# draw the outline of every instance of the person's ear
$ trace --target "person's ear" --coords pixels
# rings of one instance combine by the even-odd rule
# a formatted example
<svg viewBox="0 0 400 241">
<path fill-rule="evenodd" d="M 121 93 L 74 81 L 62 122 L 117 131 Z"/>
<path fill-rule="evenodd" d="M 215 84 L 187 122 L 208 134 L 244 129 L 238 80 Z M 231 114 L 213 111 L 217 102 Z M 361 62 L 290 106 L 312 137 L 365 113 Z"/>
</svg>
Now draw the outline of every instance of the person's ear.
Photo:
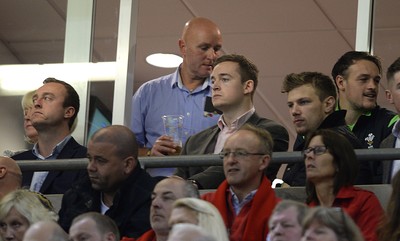
<svg viewBox="0 0 400 241">
<path fill-rule="evenodd" d="M 64 118 L 71 118 L 75 113 L 75 108 L 71 106 L 65 108 Z"/>
<path fill-rule="evenodd" d="M 323 103 L 324 105 L 324 109 L 325 113 L 330 113 L 334 111 L 336 107 L 336 101 L 334 97 L 333 96 L 329 96 L 326 98 L 325 99 Z"/>
<path fill-rule="evenodd" d="M 265 170 L 268 166 L 271 160 L 271 156 L 267 154 L 261 157 L 263 158 L 260 158 L 260 163 L 259 170 L 261 171 Z"/>
<path fill-rule="evenodd" d="M 184 55 L 186 55 L 186 44 L 184 40 L 183 39 L 179 39 L 178 43 L 182 58 Z"/>
<path fill-rule="evenodd" d="M 116 235 L 114 233 L 110 232 L 107 233 L 103 235 L 105 235 L 105 240 L 108 241 L 120 241 L 116 239 Z"/>
<path fill-rule="evenodd" d="M 125 174 L 129 174 L 131 173 L 133 169 L 135 169 L 136 166 L 138 162 L 133 156 L 130 156 L 126 158 L 123 161 L 124 166 L 124 170 Z"/>
<path fill-rule="evenodd" d="M 0 179 L 4 178 L 7 172 L 7 171 L 6 167 L 2 166 L 0 168 Z"/>
<path fill-rule="evenodd" d="M 393 95 L 392 95 L 390 90 L 385 90 L 385 94 L 386 98 L 387 99 L 389 103 L 393 104 L 394 103 L 393 99 Z"/>
<path fill-rule="evenodd" d="M 243 87 L 244 94 L 251 94 L 254 90 L 254 81 L 252 80 L 246 80 L 248 81 L 244 82 Z"/>
<path fill-rule="evenodd" d="M 344 91 L 345 89 L 344 83 L 345 81 L 344 77 L 342 75 L 338 75 L 337 77 L 336 75 L 335 82 L 337 87 L 339 91 Z"/>
</svg>

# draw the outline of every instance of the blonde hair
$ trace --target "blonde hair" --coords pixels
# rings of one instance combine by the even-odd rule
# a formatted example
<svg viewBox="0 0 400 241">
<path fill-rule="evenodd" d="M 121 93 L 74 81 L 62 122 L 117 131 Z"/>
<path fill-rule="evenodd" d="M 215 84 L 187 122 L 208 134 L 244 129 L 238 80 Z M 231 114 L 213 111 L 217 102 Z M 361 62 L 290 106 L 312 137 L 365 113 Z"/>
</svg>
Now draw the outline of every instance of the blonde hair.
<svg viewBox="0 0 400 241">
<path fill-rule="evenodd" d="M 44 220 L 56 221 L 58 220 L 58 216 L 54 210 L 52 205 L 50 201 L 46 197 L 39 193 L 33 192 L 26 189 L 18 189 L 8 194 L 1 199 L 0 204 L 0 221 L 2 221 L 8 214 L 13 207 L 17 211 L 23 216 L 27 219 L 30 225 L 39 221 L 46 221 Z"/>
<path fill-rule="evenodd" d="M 21 104 L 22 108 L 24 111 L 29 108 L 32 108 L 34 106 L 33 101 L 33 95 L 34 95 L 36 91 L 34 90 L 28 92 L 22 97 Z"/>
<path fill-rule="evenodd" d="M 177 200 L 176 200 L 173 206 L 174 208 L 183 207 L 187 208 L 196 212 L 197 212 L 198 226 L 202 227 L 212 235 L 216 240 L 223 241 L 229 241 L 228 236 L 225 224 L 217 208 L 212 204 L 206 201 L 200 199 L 194 198 L 182 198 Z"/>
</svg>

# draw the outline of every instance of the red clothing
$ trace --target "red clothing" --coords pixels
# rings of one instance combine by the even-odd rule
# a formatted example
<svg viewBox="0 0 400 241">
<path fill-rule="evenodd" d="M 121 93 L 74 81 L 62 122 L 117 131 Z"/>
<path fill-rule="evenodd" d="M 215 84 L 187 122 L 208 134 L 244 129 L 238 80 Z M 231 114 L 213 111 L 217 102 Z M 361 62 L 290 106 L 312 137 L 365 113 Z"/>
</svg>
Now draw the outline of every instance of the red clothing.
<svg viewBox="0 0 400 241">
<path fill-rule="evenodd" d="M 376 234 L 376 230 L 383 216 L 384 212 L 377 197 L 376 197 L 374 193 L 363 189 L 352 186 L 342 187 L 337 194 L 332 207 L 340 207 L 344 209 L 349 215 L 353 219 L 360 229 L 366 241 L 378 241 L 378 238 Z M 317 203 L 313 202 L 308 205 L 312 207 L 318 205 Z"/>
<path fill-rule="evenodd" d="M 214 193 L 207 193 L 202 196 L 203 199 L 208 201 L 215 205 L 218 210 L 219 210 L 229 232 L 229 236 L 230 241 L 265 241 L 268 233 L 268 221 L 274 207 L 279 201 L 271 187 L 270 181 L 265 177 L 263 177 L 262 181 L 253 199 L 243 207 L 236 217 L 231 201 L 231 194 L 229 189 L 229 185 L 226 180 L 222 183 Z"/>
<path fill-rule="evenodd" d="M 157 241 L 156 238 L 155 232 L 151 229 L 150 230 L 144 233 L 144 234 L 137 238 L 136 239 L 134 238 L 123 237 L 121 240 L 122 241 Z"/>
</svg>

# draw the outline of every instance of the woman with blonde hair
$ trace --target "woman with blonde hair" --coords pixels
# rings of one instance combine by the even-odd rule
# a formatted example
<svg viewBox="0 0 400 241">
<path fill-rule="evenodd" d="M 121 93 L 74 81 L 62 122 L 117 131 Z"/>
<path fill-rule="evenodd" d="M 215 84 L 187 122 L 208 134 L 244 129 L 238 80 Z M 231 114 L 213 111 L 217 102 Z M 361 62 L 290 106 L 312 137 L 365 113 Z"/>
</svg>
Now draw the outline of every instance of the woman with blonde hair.
<svg viewBox="0 0 400 241">
<path fill-rule="evenodd" d="M 26 93 L 23 97 L 21 101 L 24 117 L 24 121 L 25 141 L 29 143 L 29 144 L 33 144 L 37 142 L 38 138 L 38 133 L 34 127 L 33 126 L 30 118 L 31 118 L 32 111 L 34 107 L 33 102 L 33 95 L 35 94 L 35 90 Z"/>
<path fill-rule="evenodd" d="M 19 189 L 8 194 L 1 199 L 0 204 L 0 234 L 1 240 L 9 240 L 22 241 L 23 237 L 29 226 L 39 221 L 58 221 L 58 216 L 54 211 L 51 202 L 41 194 L 30 191 L 26 189 Z"/>
<path fill-rule="evenodd" d="M 214 205 L 206 201 L 200 199 L 194 198 L 182 198 L 175 201 L 169 222 L 171 228 L 174 224 L 181 223 L 191 223 L 199 226 L 203 228 L 211 234 L 216 240 L 223 241 L 228 241 L 228 234 L 223 220 L 219 212 Z"/>
<path fill-rule="evenodd" d="M 311 209 L 306 216 L 303 222 L 303 241 L 311 240 L 316 241 L 364 241 L 363 237 L 358 227 L 354 222 L 350 216 L 340 208 L 331 208 L 319 206 Z"/>
</svg>

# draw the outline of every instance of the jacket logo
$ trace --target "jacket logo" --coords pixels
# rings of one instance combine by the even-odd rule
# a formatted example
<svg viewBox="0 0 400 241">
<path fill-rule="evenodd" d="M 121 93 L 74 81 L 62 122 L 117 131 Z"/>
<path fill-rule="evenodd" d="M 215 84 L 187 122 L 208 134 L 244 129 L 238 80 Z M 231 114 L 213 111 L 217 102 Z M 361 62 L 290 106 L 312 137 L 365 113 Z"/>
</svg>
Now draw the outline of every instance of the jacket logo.
<svg viewBox="0 0 400 241">
<path fill-rule="evenodd" d="M 367 141 L 368 149 L 374 148 L 373 145 L 373 140 L 375 136 L 374 137 L 373 133 L 369 133 L 367 137 L 365 139 L 366 143 Z"/>
</svg>

